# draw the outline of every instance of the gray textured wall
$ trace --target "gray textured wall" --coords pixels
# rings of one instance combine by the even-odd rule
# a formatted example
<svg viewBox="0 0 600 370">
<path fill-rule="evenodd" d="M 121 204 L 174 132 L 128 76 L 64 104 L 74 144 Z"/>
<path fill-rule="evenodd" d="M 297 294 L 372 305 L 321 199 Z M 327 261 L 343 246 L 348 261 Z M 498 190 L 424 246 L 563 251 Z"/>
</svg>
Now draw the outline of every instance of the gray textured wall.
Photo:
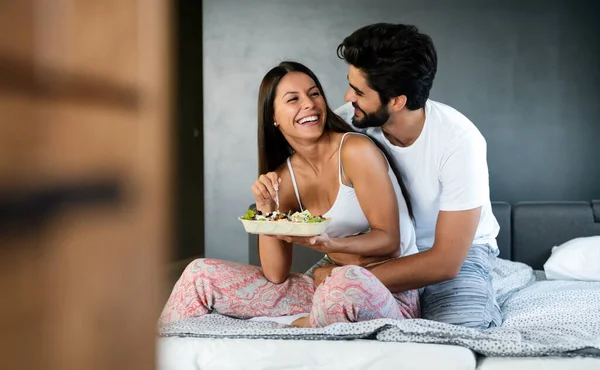
<svg viewBox="0 0 600 370">
<path fill-rule="evenodd" d="M 492 199 L 513 202 L 528 200 L 587 200 L 600 197 L 600 125 L 597 101 L 600 95 L 598 3 L 594 1 L 480 1 L 417 1 L 281 0 L 204 0 L 203 24 L 205 236 L 206 256 L 244 262 L 248 262 L 247 237 L 237 218 L 252 201 L 250 187 L 257 175 L 256 124 L 257 91 L 262 76 L 280 60 L 288 58 L 303 62 L 319 76 L 332 107 L 340 106 L 346 86 L 346 65 L 335 56 L 335 49 L 342 39 L 360 26 L 380 21 L 412 23 L 433 37 L 439 56 L 439 67 L 431 98 L 451 105 L 463 112 L 479 127 L 488 142 Z"/>
</svg>

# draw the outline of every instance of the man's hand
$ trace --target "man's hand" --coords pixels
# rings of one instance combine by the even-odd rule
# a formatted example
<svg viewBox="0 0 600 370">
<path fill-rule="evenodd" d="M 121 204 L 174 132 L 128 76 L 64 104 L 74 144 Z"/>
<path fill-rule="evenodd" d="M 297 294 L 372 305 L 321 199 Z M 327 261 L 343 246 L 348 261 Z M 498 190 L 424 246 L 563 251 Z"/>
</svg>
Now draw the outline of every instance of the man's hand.
<svg viewBox="0 0 600 370">
<path fill-rule="evenodd" d="M 314 269 L 313 272 L 315 284 L 318 287 L 325 279 L 325 278 L 329 276 L 334 268 L 338 267 L 340 266 L 332 265 L 326 265 L 328 266 L 319 267 Z"/>
</svg>

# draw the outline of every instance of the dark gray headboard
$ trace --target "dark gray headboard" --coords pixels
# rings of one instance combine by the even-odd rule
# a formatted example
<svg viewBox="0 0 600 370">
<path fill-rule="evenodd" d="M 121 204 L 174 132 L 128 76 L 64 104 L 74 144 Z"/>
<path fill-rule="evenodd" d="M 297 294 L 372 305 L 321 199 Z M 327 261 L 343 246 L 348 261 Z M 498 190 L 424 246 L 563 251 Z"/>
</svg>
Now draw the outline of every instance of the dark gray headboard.
<svg viewBox="0 0 600 370">
<path fill-rule="evenodd" d="M 492 211 L 500 226 L 500 230 L 496 240 L 500 251 L 499 257 L 504 259 L 511 260 L 512 258 L 512 233 L 511 212 L 512 210 L 510 204 L 505 202 L 492 202 Z"/>
<path fill-rule="evenodd" d="M 497 240 L 500 252 L 499 257 L 525 263 L 538 270 L 542 270 L 545 262 L 551 254 L 551 249 L 555 246 L 577 237 L 600 235 L 600 201 L 587 202 L 522 202 L 512 206 L 505 202 L 492 202 L 493 212 L 500 226 L 500 230 Z M 304 272 L 323 255 L 306 248 L 296 247 L 294 251 L 292 271 Z M 250 264 L 259 265 L 257 250 L 257 239 L 256 235 L 249 234 L 249 246 Z"/>
<path fill-rule="evenodd" d="M 600 201 L 587 202 L 524 202 L 514 205 L 512 213 L 512 259 L 529 265 L 536 269 L 543 269 L 543 265 L 550 255 L 552 248 L 574 238 L 587 236 L 600 235 Z"/>
</svg>

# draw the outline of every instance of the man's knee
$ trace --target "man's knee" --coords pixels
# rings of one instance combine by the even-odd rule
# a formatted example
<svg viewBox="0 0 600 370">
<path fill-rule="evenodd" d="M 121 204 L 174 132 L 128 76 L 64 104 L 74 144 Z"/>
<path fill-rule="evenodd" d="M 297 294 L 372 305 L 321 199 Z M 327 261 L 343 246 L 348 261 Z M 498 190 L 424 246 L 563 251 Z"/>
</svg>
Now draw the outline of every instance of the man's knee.
<svg viewBox="0 0 600 370">
<path fill-rule="evenodd" d="M 475 328 L 487 328 L 491 326 L 495 326 L 501 324 L 501 316 L 500 311 L 495 299 L 491 285 L 479 280 L 463 279 L 459 278 L 431 286 L 426 288 L 421 296 L 421 300 L 422 318 L 457 325 Z"/>
<path fill-rule="evenodd" d="M 477 249 L 471 251 L 456 278 L 426 287 L 421 297 L 421 306 L 423 318 L 455 325 L 459 325 L 474 328 L 486 328 L 500 325 L 502 320 L 500 310 L 495 298 L 491 275 L 493 264 L 491 259 L 495 257 L 479 246 L 473 246 Z"/>
</svg>

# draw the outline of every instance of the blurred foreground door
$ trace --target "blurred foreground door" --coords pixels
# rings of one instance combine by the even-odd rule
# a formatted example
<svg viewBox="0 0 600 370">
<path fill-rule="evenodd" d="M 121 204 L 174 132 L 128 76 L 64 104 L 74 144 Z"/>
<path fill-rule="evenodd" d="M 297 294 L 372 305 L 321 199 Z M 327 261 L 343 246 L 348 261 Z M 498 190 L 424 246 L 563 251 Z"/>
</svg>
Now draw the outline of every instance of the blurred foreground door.
<svg viewBox="0 0 600 370">
<path fill-rule="evenodd" d="M 27 369 L 146 370 L 155 368 L 154 331 L 161 304 L 162 265 L 169 240 L 169 195 L 170 87 L 169 80 L 170 34 L 170 10 L 166 0 L 9 0 L 0 2 L 0 365 L 3 369 Z"/>
</svg>

